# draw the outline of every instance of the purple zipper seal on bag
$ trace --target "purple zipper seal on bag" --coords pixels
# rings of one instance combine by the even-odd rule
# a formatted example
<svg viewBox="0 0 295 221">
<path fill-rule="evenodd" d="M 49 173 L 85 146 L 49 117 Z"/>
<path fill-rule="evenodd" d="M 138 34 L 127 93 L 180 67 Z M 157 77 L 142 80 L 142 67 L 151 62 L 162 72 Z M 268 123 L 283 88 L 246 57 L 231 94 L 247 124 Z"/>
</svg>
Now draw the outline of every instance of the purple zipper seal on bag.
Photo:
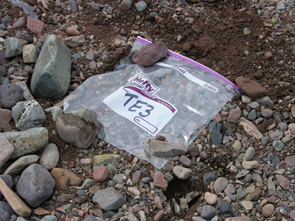
<svg viewBox="0 0 295 221">
<path fill-rule="evenodd" d="M 209 68 L 195 61 L 177 53 L 170 50 L 168 50 L 168 56 L 174 57 L 180 60 L 182 60 L 186 62 L 202 69 L 213 75 L 214 75 L 220 79 L 234 87 L 238 92 L 243 93 L 243 91 L 235 84 L 230 81 L 226 78 Z M 153 43 L 149 41 L 138 36 L 137 35 L 136 41 L 144 45 L 147 45 Z"/>
</svg>

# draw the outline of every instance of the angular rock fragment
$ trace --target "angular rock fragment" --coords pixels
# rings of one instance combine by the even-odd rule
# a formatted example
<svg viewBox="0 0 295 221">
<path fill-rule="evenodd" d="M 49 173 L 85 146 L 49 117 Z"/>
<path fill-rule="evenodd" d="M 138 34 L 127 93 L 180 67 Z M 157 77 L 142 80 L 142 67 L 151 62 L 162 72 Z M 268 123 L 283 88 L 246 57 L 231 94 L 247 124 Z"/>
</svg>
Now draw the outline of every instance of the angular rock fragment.
<svg viewBox="0 0 295 221">
<path fill-rule="evenodd" d="M 24 45 L 23 48 L 23 59 L 24 63 L 35 63 L 37 60 L 37 54 L 35 46 L 32 44 L 27 44 L 29 45 Z"/>
<path fill-rule="evenodd" d="M 239 124 L 243 126 L 244 130 L 249 134 L 257 139 L 261 139 L 262 135 L 261 133 L 252 122 L 249 121 L 242 117 L 240 118 L 240 122 Z"/>
<path fill-rule="evenodd" d="M 171 157 L 181 155 L 186 153 L 188 149 L 184 144 L 176 143 L 171 143 L 154 139 L 149 139 L 149 146 L 152 154 L 156 156 L 163 157 Z"/>
<path fill-rule="evenodd" d="M 70 171 L 66 169 L 60 168 L 54 168 L 51 172 L 51 174 L 55 181 L 55 188 L 59 190 L 68 188 L 70 186 L 77 186 L 81 185 L 82 181 L 77 175 Z"/>
<path fill-rule="evenodd" d="M 10 175 L 12 176 L 17 175 L 24 169 L 29 165 L 30 165 L 37 162 L 39 158 L 37 155 L 29 155 L 21 157 L 11 164 L 4 172 L 5 175 Z"/>
<path fill-rule="evenodd" d="M 20 39 L 13 37 L 9 37 L 11 38 L 7 38 L 4 43 L 5 49 L 5 58 L 11 58 L 21 54 L 23 52 L 23 48 L 21 40 L 18 40 Z"/>
</svg>

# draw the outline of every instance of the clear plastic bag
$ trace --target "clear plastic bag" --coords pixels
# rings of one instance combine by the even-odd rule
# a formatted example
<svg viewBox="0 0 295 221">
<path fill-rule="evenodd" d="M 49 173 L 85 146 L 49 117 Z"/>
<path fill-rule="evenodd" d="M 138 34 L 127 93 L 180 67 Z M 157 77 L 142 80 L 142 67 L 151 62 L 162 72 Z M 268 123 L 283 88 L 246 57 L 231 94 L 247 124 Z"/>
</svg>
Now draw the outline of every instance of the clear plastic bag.
<svg viewBox="0 0 295 221">
<path fill-rule="evenodd" d="M 239 93 L 239 88 L 230 81 L 208 68 L 192 60 L 171 51 L 166 58 L 152 66 L 144 68 L 133 63 L 131 57 L 140 48 L 152 43 L 138 36 L 130 54 L 115 67 L 115 71 L 93 76 L 88 79 L 64 100 L 64 112 L 85 108 L 95 111 L 101 126 L 98 136 L 99 139 L 103 140 L 140 158 L 148 161 L 158 168 L 162 168 L 170 158 L 154 156 L 149 149 L 148 139 L 158 134 L 166 137 L 166 141 L 174 143 L 182 143 L 188 146 L 206 126 L 228 100 Z"/>
</svg>

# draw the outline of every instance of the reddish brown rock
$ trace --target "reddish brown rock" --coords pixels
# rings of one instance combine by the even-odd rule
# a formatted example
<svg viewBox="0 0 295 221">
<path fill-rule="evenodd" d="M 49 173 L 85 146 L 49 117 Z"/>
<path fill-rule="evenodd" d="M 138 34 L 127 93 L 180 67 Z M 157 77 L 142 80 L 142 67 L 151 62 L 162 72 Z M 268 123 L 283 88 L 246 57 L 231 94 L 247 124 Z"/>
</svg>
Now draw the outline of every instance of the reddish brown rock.
<svg viewBox="0 0 295 221">
<path fill-rule="evenodd" d="M 287 156 L 285 159 L 285 162 L 288 166 L 293 167 L 295 166 L 295 155 L 291 156 Z"/>
<path fill-rule="evenodd" d="M 163 174 L 161 173 L 163 172 L 158 172 L 154 174 L 154 180 L 153 184 L 156 186 L 163 188 L 166 188 L 168 185 L 167 181 L 165 179 Z"/>
<path fill-rule="evenodd" d="M 239 108 L 235 108 L 237 109 L 232 109 L 229 111 L 229 115 L 227 119 L 228 122 L 233 121 L 238 121 L 239 117 L 240 119 L 241 113 L 241 109 Z"/>
<path fill-rule="evenodd" d="M 10 130 L 12 129 L 9 123 L 12 118 L 12 111 L 10 110 L 4 109 L 0 109 L 0 132 L 12 131 Z"/>
<path fill-rule="evenodd" d="M 93 176 L 94 180 L 99 181 L 97 182 L 101 182 L 103 181 L 107 178 L 109 174 L 109 170 L 103 165 L 101 165 L 95 169 L 93 173 Z"/>
<path fill-rule="evenodd" d="M 156 137 L 156 140 L 165 141 L 166 139 L 167 138 L 161 135 L 156 135 L 155 139 Z"/>
<path fill-rule="evenodd" d="M 152 65 L 158 61 L 166 57 L 168 52 L 167 46 L 162 42 L 157 42 L 150 44 L 140 49 L 134 54 L 132 58 L 133 62 L 141 66 L 147 67 Z"/>
<path fill-rule="evenodd" d="M 157 221 L 161 220 L 161 218 L 162 218 L 164 214 L 164 210 L 160 210 L 154 217 L 154 220 Z"/>
<path fill-rule="evenodd" d="M 267 91 L 262 86 L 262 85 L 257 82 L 253 80 L 251 80 L 242 76 L 238 77 L 235 80 L 237 84 L 244 92 L 246 94 L 252 99 L 254 99 L 262 97 L 266 95 L 267 93 Z"/>
<path fill-rule="evenodd" d="M 79 31 L 76 29 L 72 27 L 68 27 L 66 31 L 67 35 L 70 36 L 79 36 L 81 34 L 80 31 Z"/>
<path fill-rule="evenodd" d="M 285 177 L 281 175 L 276 175 L 276 178 L 281 187 L 286 190 L 289 189 L 290 185 L 290 180 Z"/>
<path fill-rule="evenodd" d="M 40 34 L 40 32 L 41 34 L 45 26 L 45 23 L 39 20 L 31 18 L 32 17 L 27 17 L 27 28 L 34 33 Z"/>
<path fill-rule="evenodd" d="M 22 28 L 24 25 L 26 21 L 27 20 L 23 17 L 20 17 L 12 26 L 13 30 L 14 29 Z"/>
<path fill-rule="evenodd" d="M 139 182 L 141 174 L 140 170 L 138 170 L 134 172 L 132 176 L 132 180 L 133 184 L 137 184 L 135 183 Z"/>
</svg>

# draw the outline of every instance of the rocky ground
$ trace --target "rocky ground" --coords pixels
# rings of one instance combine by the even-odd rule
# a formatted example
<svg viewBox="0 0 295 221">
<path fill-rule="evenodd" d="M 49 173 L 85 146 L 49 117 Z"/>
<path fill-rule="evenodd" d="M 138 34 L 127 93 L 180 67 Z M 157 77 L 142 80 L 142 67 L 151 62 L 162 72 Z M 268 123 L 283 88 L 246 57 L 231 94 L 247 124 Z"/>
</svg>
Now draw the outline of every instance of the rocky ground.
<svg viewBox="0 0 295 221">
<path fill-rule="evenodd" d="M 252 1 L 232 0 L 196 0 L 168 1 L 164 0 L 122 1 L 41 0 L 9 1 L 1 0 L 0 5 L 0 75 L 1 79 L 0 94 L 0 144 L 0 216 L 1 220 L 222 220 L 295 220 L 295 157 L 294 146 L 295 130 L 294 67 L 295 61 L 294 0 L 275 1 L 271 0 Z M 96 138 L 99 124 L 91 111 L 81 111 L 70 114 L 62 113 L 63 100 L 91 76 L 113 71 L 116 64 L 130 52 L 137 35 L 154 42 L 163 41 L 169 49 L 205 65 L 240 86 L 246 92 L 236 96 L 227 103 L 184 153 L 174 157 L 161 169 L 157 169 L 147 162 Z M 43 82 L 33 77 L 33 73 L 41 72 L 52 61 L 62 71 Z M 82 131 L 75 131 L 71 122 L 81 125 Z M 71 72 L 71 78 L 62 78 L 62 72 Z M 48 85 L 56 87 L 54 94 Z"/>
</svg>

